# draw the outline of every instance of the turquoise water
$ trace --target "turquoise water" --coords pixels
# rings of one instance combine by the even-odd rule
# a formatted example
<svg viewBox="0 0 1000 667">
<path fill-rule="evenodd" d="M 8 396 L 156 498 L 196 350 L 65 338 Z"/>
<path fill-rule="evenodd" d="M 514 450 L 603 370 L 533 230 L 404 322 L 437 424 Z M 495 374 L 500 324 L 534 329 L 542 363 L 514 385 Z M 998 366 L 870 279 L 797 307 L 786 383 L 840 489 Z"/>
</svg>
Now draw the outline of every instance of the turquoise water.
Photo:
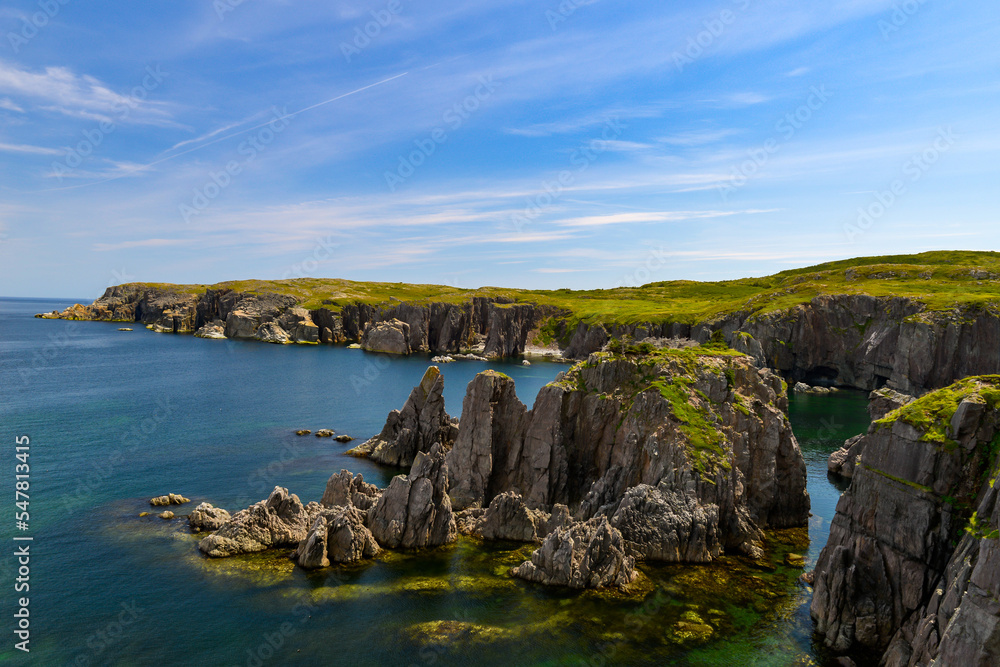
<svg viewBox="0 0 1000 667">
<path fill-rule="evenodd" d="M 217 561 L 201 558 L 183 522 L 138 517 L 153 496 L 175 491 L 197 502 L 206 501 L 234 511 L 266 496 L 274 485 L 286 486 L 305 500 L 318 499 L 330 474 L 345 467 L 383 487 L 397 472 L 343 454 L 351 445 L 292 434 L 298 428 L 328 428 L 363 439 L 379 431 L 389 410 L 399 408 L 430 362 L 426 357 L 386 358 L 342 348 L 269 345 L 154 334 L 137 325 L 131 333 L 117 331 L 120 324 L 37 320 L 33 313 L 64 308 L 69 302 L 0 299 L 0 421 L 10 506 L 4 525 L 5 554 L 13 554 L 13 534 L 32 535 L 30 580 L 31 664 L 236 664 L 451 665 L 475 661 L 478 665 L 683 664 L 807 664 L 813 658 L 804 587 L 794 581 L 798 571 L 779 566 L 762 571 L 734 558 L 713 568 L 646 567 L 641 592 L 632 596 L 558 591 L 511 580 L 504 572 L 531 551 L 520 545 L 483 545 L 463 539 L 457 545 L 416 554 L 392 554 L 358 567 L 306 573 L 278 553 Z M 808 461 L 814 512 L 807 555 L 813 561 L 824 541 L 839 491 L 825 477 L 825 457 L 846 438 L 867 428 L 864 395 L 847 391 L 831 397 L 794 397 L 790 415 Z M 497 368 L 515 379 L 519 397 L 530 405 L 538 389 L 565 367 L 558 364 L 460 362 L 443 366 L 447 410 L 457 417 L 466 385 L 483 368 Z M 13 529 L 14 438 L 30 436 L 30 531 Z M 0 614 L 5 620 L 0 659 L 29 664 L 13 646 L 14 594 L 4 594 Z M 0 583 L 11 587 L 16 574 L 13 555 L 0 559 Z M 775 547 L 774 558 L 803 546 L 790 538 Z"/>
</svg>

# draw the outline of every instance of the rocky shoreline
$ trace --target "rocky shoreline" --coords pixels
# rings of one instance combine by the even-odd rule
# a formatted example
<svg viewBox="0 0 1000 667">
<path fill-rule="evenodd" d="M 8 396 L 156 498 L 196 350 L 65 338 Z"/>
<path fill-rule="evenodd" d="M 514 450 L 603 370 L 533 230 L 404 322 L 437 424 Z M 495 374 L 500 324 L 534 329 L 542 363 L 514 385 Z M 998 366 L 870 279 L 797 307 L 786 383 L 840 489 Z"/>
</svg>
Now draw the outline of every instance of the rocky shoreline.
<svg viewBox="0 0 1000 667">
<path fill-rule="evenodd" d="M 400 411 L 391 413 L 382 432 L 356 449 L 355 453 L 395 465 L 411 460 L 410 473 L 395 477 L 383 491 L 344 470 L 331 476 L 321 501 L 304 503 L 280 486 L 266 499 L 229 517 L 223 510 L 201 505 L 191 519 L 193 531 L 216 528 L 197 545 L 209 557 L 223 557 L 275 548 L 292 549 L 299 566 L 313 568 L 373 558 L 380 550 L 426 548 L 454 542 L 460 532 L 485 540 L 522 541 L 539 545 L 529 559 L 511 569 L 510 575 L 538 583 L 576 588 L 627 588 L 637 575 L 636 562 L 708 563 L 727 552 L 762 558 L 764 530 L 806 525 L 809 514 L 804 461 L 785 414 L 788 389 L 779 376 L 757 368 L 748 356 L 718 346 L 596 353 L 541 390 L 531 411 L 517 399 L 512 379 L 491 370 L 478 374 L 467 388 L 462 418 L 456 425 L 443 410 L 443 376 L 432 366 Z"/>
<path fill-rule="evenodd" d="M 581 360 L 610 342 L 673 339 L 703 343 L 720 331 L 729 345 L 753 357 L 759 366 L 773 368 L 792 382 L 873 390 L 885 386 L 916 396 L 970 375 L 1000 372 L 1000 316 L 991 309 L 970 306 L 931 312 L 919 300 L 846 294 L 817 296 L 806 303 L 773 312 L 737 311 L 695 324 L 668 321 L 625 324 L 579 321 L 559 308 L 518 302 L 502 297 L 474 297 L 464 303 L 386 303 L 379 305 L 357 302 L 305 310 L 293 296 L 219 289 L 189 293 L 141 284 L 128 284 L 110 288 L 90 306 L 77 304 L 59 313 L 38 314 L 44 318 L 142 323 L 155 332 L 189 333 L 206 338 L 255 340 L 279 344 L 352 344 L 374 353 L 399 354 L 425 353 L 442 356 L 468 354 L 485 358 L 513 358 L 527 354 Z"/>
</svg>

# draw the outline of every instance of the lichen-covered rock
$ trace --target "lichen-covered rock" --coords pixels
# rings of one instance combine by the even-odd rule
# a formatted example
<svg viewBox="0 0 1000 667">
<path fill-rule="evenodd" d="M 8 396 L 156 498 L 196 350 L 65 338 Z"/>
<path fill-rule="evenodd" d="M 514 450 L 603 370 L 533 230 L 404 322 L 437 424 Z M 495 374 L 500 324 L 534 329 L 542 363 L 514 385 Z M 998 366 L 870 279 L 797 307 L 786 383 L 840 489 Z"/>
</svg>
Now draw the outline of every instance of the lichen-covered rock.
<svg viewBox="0 0 1000 667">
<path fill-rule="evenodd" d="M 414 548 L 443 545 L 456 540 L 457 530 L 448 493 L 448 473 L 444 450 L 436 443 L 428 454 L 418 453 L 408 476 L 397 475 L 369 511 L 368 525 L 379 544 L 387 548 Z"/>
<path fill-rule="evenodd" d="M 445 450 L 450 450 L 459 429 L 446 412 L 443 395 L 444 379 L 437 366 L 431 366 L 426 371 L 419 385 L 414 388 L 401 410 L 391 412 L 382 430 L 379 434 L 351 450 L 347 453 L 357 456 L 366 456 L 377 462 L 398 467 L 409 467 L 418 452 L 428 453 L 434 444 L 441 444 Z"/>
<path fill-rule="evenodd" d="M 288 493 L 287 489 L 276 486 L 268 498 L 236 513 L 214 533 L 199 541 L 198 548 L 210 557 L 226 557 L 238 554 L 262 551 L 274 547 L 298 546 L 322 508 L 317 502 L 304 506 L 296 495 Z"/>
<path fill-rule="evenodd" d="M 361 347 L 367 351 L 387 354 L 406 355 L 412 352 L 409 343 L 410 327 L 407 323 L 397 319 L 373 324 L 366 329 L 361 339 Z"/>
<path fill-rule="evenodd" d="M 211 532 L 215 531 L 232 518 L 227 510 L 215 507 L 209 503 L 203 502 L 194 509 L 189 516 L 189 526 L 192 532 Z"/>
<path fill-rule="evenodd" d="M 758 557 L 762 548 L 763 528 L 806 525 L 809 508 L 804 461 L 784 412 L 788 400 L 781 378 L 755 367 L 751 358 L 728 351 L 693 348 L 660 350 L 645 356 L 598 353 L 540 391 L 531 412 L 516 398 L 512 380 L 492 371 L 478 375 L 468 387 L 457 439 L 448 457 L 452 499 L 457 508 L 486 507 L 503 491 L 518 492 L 528 507 L 544 509 L 563 503 L 582 521 L 600 513 L 611 519 L 629 489 L 645 484 L 666 495 L 657 502 L 665 513 L 673 507 L 682 514 L 675 525 L 664 524 L 656 530 L 690 532 L 676 544 L 680 554 L 690 553 L 701 563 L 722 547 Z"/>
<path fill-rule="evenodd" d="M 814 574 L 815 591 L 810 609 L 819 637 L 836 652 L 860 649 L 883 652 L 886 665 L 984 665 L 995 659 L 1000 635 L 997 630 L 1000 561 L 997 551 L 997 492 L 991 480 L 998 474 L 997 451 L 1000 428 L 1000 376 L 972 377 L 925 396 L 890 413 L 871 429 L 850 485 L 838 504 L 828 543 L 820 555 Z"/>
<path fill-rule="evenodd" d="M 327 567 L 334 563 L 349 563 L 373 557 L 381 551 L 372 534 L 365 525 L 366 516 L 362 511 L 350 504 L 321 512 L 297 548 L 294 557 L 301 567 L 309 569 Z"/>
<path fill-rule="evenodd" d="M 320 504 L 326 507 L 344 506 L 351 505 L 363 511 L 367 511 L 374 505 L 381 493 L 375 485 L 365 483 L 362 474 L 354 474 L 343 468 L 339 473 L 336 473 L 329 478 Z"/>
<path fill-rule="evenodd" d="M 551 532 L 529 560 L 512 569 L 510 574 L 529 581 L 578 589 L 615 587 L 624 588 L 635 579 L 634 559 L 626 554 L 621 533 L 609 524 L 606 517 L 601 516 Z"/>
</svg>

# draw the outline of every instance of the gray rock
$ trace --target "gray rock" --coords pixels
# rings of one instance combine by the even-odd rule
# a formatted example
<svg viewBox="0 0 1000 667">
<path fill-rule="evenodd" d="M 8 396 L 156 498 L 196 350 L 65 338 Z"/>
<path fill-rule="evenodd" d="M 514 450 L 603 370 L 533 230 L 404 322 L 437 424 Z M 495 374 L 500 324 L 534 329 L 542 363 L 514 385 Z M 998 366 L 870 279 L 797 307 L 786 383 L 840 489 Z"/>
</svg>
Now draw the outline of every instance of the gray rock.
<svg viewBox="0 0 1000 667">
<path fill-rule="evenodd" d="M 408 476 L 397 475 L 369 511 L 369 527 L 379 544 L 387 548 L 412 548 L 436 546 L 453 542 L 457 537 L 457 529 L 448 492 L 448 471 L 444 452 L 440 444 L 435 444 L 429 453 L 418 453 Z"/>
<path fill-rule="evenodd" d="M 321 509 L 320 504 L 314 503 L 304 506 L 296 495 L 288 493 L 287 488 L 275 487 L 268 499 L 257 503 L 236 513 L 215 532 L 200 541 L 197 547 L 209 557 L 226 557 L 238 554 L 262 551 L 274 547 L 296 546 L 303 539 Z"/>
<path fill-rule="evenodd" d="M 388 321 L 375 323 L 366 329 L 361 339 L 361 347 L 368 351 L 387 354 L 406 355 L 412 352 L 409 343 L 410 327 L 407 323 L 396 319 Z"/>
<path fill-rule="evenodd" d="M 529 509 L 519 494 L 512 492 L 505 492 L 495 497 L 483 514 L 482 520 L 475 531 L 485 540 L 504 540 L 526 542 L 540 541 L 548 532 L 550 514 L 537 509 Z"/>
<path fill-rule="evenodd" d="M 441 444 L 445 450 L 450 450 L 457 434 L 458 429 L 445 410 L 443 394 L 444 379 L 437 367 L 431 366 L 426 371 L 419 385 L 414 388 L 401 410 L 391 412 L 381 432 L 373 438 L 347 452 L 356 456 L 366 456 L 377 462 L 398 467 L 411 466 L 417 453 L 428 453 L 434 444 Z"/>
<path fill-rule="evenodd" d="M 350 471 L 344 469 L 329 478 L 320 504 L 326 507 L 344 506 L 351 505 L 365 512 L 375 504 L 381 492 L 375 485 L 365 483 L 362 474 L 353 475 Z"/>
<path fill-rule="evenodd" d="M 197 330 L 194 334 L 197 337 L 211 339 L 226 339 L 224 328 L 224 325 L 220 322 L 212 322 L 204 325 Z"/>
<path fill-rule="evenodd" d="M 319 341 L 319 328 L 313 321 L 308 310 L 298 307 L 288 308 L 280 317 L 278 323 L 288 335 L 291 341 L 299 343 L 315 343 Z"/>
<path fill-rule="evenodd" d="M 686 493 L 676 491 L 666 484 L 656 487 L 644 484 L 629 489 L 611 516 L 610 523 L 622 533 L 627 553 L 637 559 L 666 562 L 707 563 L 719 556 L 722 550 L 719 522 L 719 508 L 715 505 L 701 505 L 692 486 Z"/>
<path fill-rule="evenodd" d="M 189 526 L 192 532 L 212 532 L 218 530 L 223 524 L 231 519 L 230 513 L 226 510 L 221 508 L 217 508 L 207 502 L 203 502 L 194 509 L 189 516 Z"/>
<path fill-rule="evenodd" d="M 615 587 L 624 588 L 635 579 L 634 559 L 626 555 L 621 533 L 609 524 L 606 517 L 601 516 L 557 530 L 547 536 L 540 548 L 533 552 L 531 559 L 510 570 L 512 575 L 529 581 L 578 589 Z"/>
<path fill-rule="evenodd" d="M 381 550 L 365 524 L 365 514 L 354 506 L 348 505 L 322 511 L 316 518 L 305 537 L 299 544 L 294 555 L 295 560 L 301 567 L 309 569 L 327 567 L 334 563 L 349 563 L 375 557 Z"/>
<path fill-rule="evenodd" d="M 277 344 L 286 344 L 291 342 L 289 335 L 277 322 L 267 322 L 259 326 L 254 335 L 255 339 L 262 342 Z"/>
<path fill-rule="evenodd" d="M 831 454 L 828 460 L 828 472 L 849 479 L 853 477 L 855 468 L 864 450 L 869 435 L 875 432 L 877 425 L 873 423 L 866 434 L 862 434 L 848 439 L 842 447 Z M 888 388 L 883 388 L 870 393 L 868 410 L 873 422 L 883 419 L 887 415 L 897 409 L 912 402 L 914 398 Z"/>
</svg>

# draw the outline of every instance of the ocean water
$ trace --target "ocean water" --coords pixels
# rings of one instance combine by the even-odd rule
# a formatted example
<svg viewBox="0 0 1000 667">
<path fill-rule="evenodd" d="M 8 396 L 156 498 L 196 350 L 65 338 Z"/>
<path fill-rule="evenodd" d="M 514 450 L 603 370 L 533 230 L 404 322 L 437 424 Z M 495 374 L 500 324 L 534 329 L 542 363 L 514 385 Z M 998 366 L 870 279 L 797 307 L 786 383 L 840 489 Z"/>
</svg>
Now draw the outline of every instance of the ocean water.
<svg viewBox="0 0 1000 667">
<path fill-rule="evenodd" d="M 152 496 L 175 492 L 194 501 L 173 511 L 184 515 L 201 500 L 235 511 L 265 497 L 276 484 L 287 487 L 306 501 L 320 498 L 328 476 L 344 467 L 383 487 L 399 472 L 344 455 L 350 445 L 292 433 L 297 429 L 331 428 L 363 440 L 379 431 L 389 410 L 400 408 L 430 362 L 427 357 L 389 358 L 344 348 L 270 345 L 155 334 L 135 324 L 133 332 L 118 332 L 121 324 L 38 320 L 32 314 L 70 306 L 70 301 L 0 299 L 0 435 L 4 443 L 4 549 L 0 564 L 3 628 L 0 661 L 16 664 L 73 665 L 467 665 L 608 665 L 627 664 L 748 665 L 822 664 L 823 657 L 811 643 L 807 588 L 796 581 L 800 571 L 780 564 L 785 552 L 803 553 L 811 566 L 824 542 L 839 490 L 825 477 L 826 456 L 847 438 L 868 428 L 862 392 L 791 398 L 790 417 L 807 460 L 814 515 L 808 531 L 784 531 L 772 540 L 772 568 L 729 557 L 711 567 L 643 566 L 640 591 L 632 595 L 551 589 L 510 579 L 505 570 L 529 556 L 530 545 L 460 543 L 420 553 L 390 553 L 363 565 L 309 572 L 293 567 L 283 551 L 214 561 L 201 557 L 183 519 L 140 518 Z M 515 379 L 518 396 L 530 406 L 537 391 L 565 365 L 459 362 L 443 366 L 447 410 L 457 417 L 467 383 L 482 369 L 495 367 Z M 15 527 L 15 437 L 30 437 L 30 520 L 26 532 Z M 30 655 L 14 649 L 16 599 L 30 597 Z M 15 547 L 30 543 L 30 591 L 15 593 Z M 14 542 L 13 536 L 32 536 L 32 542 Z"/>
</svg>

